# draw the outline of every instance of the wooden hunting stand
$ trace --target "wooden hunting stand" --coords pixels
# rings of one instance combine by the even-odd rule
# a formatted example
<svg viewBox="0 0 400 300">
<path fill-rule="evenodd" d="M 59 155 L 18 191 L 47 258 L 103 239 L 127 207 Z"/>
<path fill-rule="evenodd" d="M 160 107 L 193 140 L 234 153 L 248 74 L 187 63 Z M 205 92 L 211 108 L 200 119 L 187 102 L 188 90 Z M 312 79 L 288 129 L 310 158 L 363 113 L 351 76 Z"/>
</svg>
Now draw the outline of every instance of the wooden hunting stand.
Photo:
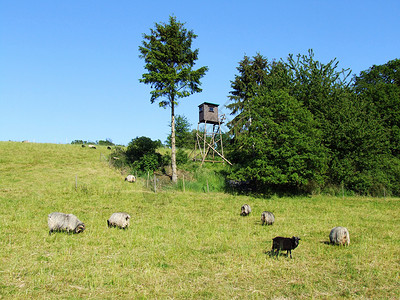
<svg viewBox="0 0 400 300">
<path fill-rule="evenodd" d="M 223 122 L 223 116 L 221 119 L 218 114 L 218 104 L 208 103 L 210 102 L 205 102 L 199 106 L 199 121 L 197 130 L 196 135 L 196 140 L 194 152 L 194 161 L 200 161 L 203 166 L 204 162 L 221 163 L 226 162 L 231 165 L 233 165 L 224 157 L 223 150 L 223 143 L 221 129 L 221 125 Z M 204 131 L 200 131 L 200 124 L 204 122 Z M 219 157 L 223 160 L 217 159 Z"/>
</svg>

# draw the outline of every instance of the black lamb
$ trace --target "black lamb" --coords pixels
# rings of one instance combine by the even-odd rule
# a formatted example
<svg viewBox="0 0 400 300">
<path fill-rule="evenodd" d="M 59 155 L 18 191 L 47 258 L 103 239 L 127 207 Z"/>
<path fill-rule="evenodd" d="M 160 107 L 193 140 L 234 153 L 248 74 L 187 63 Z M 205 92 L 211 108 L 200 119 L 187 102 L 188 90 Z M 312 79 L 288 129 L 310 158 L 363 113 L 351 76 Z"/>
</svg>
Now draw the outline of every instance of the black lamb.
<svg viewBox="0 0 400 300">
<path fill-rule="evenodd" d="M 299 242 L 300 238 L 294 236 L 291 238 L 282 237 L 278 236 L 278 237 L 273 238 L 273 243 L 271 252 L 273 256 L 274 254 L 274 250 L 276 250 L 276 254 L 278 257 L 280 249 L 281 250 L 286 250 L 287 252 L 287 256 L 290 252 L 290 258 L 292 258 L 291 251 L 292 250 L 296 248 L 299 244 Z"/>
</svg>

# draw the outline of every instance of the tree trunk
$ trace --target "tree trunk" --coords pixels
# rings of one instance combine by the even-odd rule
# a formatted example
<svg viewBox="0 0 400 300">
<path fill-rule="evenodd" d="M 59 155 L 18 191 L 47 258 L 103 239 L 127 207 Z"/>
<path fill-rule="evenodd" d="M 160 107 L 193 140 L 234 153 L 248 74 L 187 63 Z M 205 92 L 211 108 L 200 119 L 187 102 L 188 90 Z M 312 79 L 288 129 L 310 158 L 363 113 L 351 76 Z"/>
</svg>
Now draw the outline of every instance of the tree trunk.
<svg viewBox="0 0 400 300">
<path fill-rule="evenodd" d="M 172 181 L 175 183 L 177 183 L 177 176 L 176 157 L 175 136 L 175 125 L 174 106 L 174 101 L 171 101 L 171 159 L 172 177 Z"/>
</svg>

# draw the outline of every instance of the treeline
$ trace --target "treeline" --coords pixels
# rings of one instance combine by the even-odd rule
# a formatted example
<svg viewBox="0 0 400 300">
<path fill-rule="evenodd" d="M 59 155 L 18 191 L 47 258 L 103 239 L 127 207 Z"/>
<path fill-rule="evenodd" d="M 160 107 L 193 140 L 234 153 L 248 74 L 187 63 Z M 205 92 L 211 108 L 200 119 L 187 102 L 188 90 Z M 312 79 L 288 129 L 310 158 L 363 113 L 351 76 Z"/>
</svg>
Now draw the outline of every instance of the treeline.
<svg viewBox="0 0 400 300">
<path fill-rule="evenodd" d="M 286 60 L 270 61 L 259 53 L 253 57 L 244 57 L 237 68 L 238 72 L 231 84 L 230 101 L 227 107 L 234 118 L 228 123 L 232 140 L 230 144 L 228 157 L 235 164 L 227 177 L 240 182 L 245 182 L 255 190 L 261 192 L 273 192 L 282 191 L 294 193 L 303 192 L 308 193 L 343 189 L 364 195 L 400 195 L 400 60 L 396 59 L 379 66 L 374 66 L 349 79 L 351 70 L 338 70 L 338 63 L 336 59 L 324 64 L 316 60 L 311 49 L 307 55 L 289 56 Z"/>
<path fill-rule="evenodd" d="M 91 141 L 77 140 L 72 141 L 71 144 L 80 144 L 84 145 L 89 144 L 97 145 L 108 146 L 113 146 L 115 145 L 110 138 L 105 140 L 101 140 L 94 142 Z"/>
</svg>

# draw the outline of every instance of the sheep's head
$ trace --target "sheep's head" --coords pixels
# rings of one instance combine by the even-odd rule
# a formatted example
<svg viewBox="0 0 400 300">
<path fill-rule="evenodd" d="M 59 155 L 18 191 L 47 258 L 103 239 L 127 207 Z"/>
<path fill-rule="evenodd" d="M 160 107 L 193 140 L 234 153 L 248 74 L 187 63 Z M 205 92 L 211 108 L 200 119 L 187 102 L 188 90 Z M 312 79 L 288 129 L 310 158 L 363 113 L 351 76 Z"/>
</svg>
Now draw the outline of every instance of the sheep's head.
<svg viewBox="0 0 400 300">
<path fill-rule="evenodd" d="M 75 228 L 74 233 L 79 233 L 84 231 L 85 229 L 85 225 L 82 223 L 81 223 Z"/>
<path fill-rule="evenodd" d="M 295 249 L 299 244 L 299 240 L 302 240 L 298 237 L 293 236 L 292 239 L 292 249 Z"/>
</svg>

